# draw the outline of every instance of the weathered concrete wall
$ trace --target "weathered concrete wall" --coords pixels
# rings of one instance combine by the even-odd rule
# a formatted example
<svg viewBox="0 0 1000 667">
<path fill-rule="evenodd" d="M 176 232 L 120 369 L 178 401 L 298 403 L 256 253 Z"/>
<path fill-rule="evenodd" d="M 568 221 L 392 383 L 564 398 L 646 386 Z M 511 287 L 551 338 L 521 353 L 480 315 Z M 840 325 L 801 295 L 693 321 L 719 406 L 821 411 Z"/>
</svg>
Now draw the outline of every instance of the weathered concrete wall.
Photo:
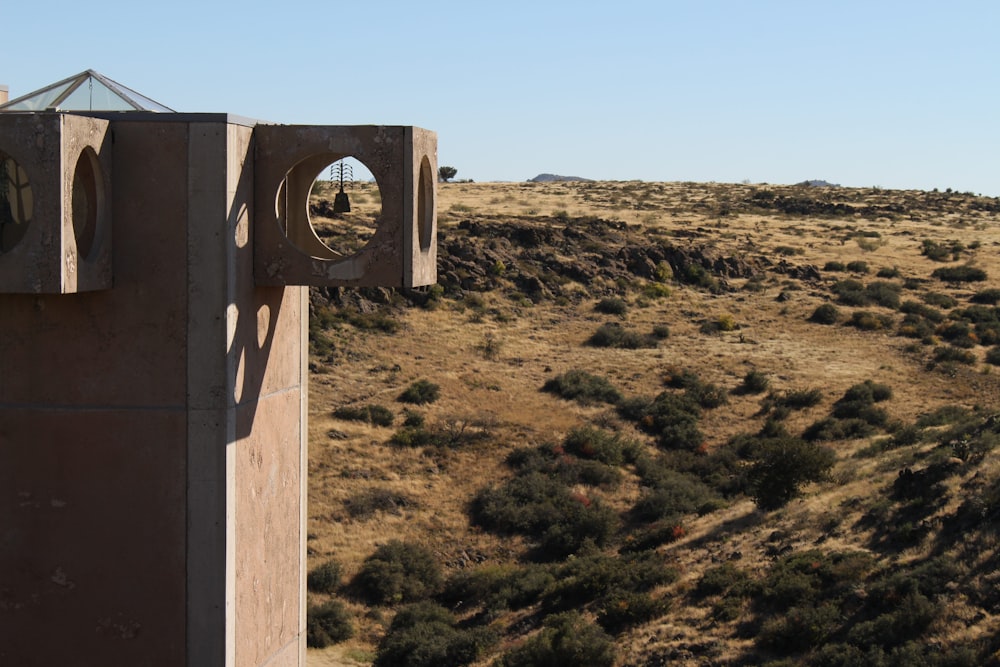
<svg viewBox="0 0 1000 667">
<path fill-rule="evenodd" d="M 415 127 L 266 127 L 220 114 L 90 113 L 87 117 L 47 113 L 0 116 L 0 152 L 16 161 L 29 180 L 39 216 L 18 232 L 16 246 L 0 253 L 0 665 L 134 667 L 304 667 L 307 426 L 307 288 L 293 285 L 426 285 L 436 281 L 436 134 Z M 369 159 L 383 192 L 383 219 L 373 241 L 351 258 L 299 252 L 289 242 L 309 220 L 276 212 L 275 203 L 283 191 L 292 209 L 304 214 L 311 169 L 350 154 Z"/>
<path fill-rule="evenodd" d="M 113 289 L 76 294 L 38 296 L 0 293 L 0 665 L 45 665 L 304 665 L 305 372 L 305 287 L 254 287 L 252 239 L 253 127 L 215 116 L 113 121 Z"/>
</svg>

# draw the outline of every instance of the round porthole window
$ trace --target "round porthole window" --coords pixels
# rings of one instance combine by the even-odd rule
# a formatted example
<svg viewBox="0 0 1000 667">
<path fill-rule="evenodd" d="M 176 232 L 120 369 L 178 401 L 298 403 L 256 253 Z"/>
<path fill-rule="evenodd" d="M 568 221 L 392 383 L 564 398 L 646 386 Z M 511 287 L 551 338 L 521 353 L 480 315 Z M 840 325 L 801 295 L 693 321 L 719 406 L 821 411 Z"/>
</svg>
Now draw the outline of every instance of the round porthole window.
<svg viewBox="0 0 1000 667">
<path fill-rule="evenodd" d="M 320 259 L 335 259 L 356 254 L 370 242 L 381 220 L 382 212 L 381 189 L 365 164 L 353 156 L 321 155 L 304 160 L 288 171 L 279 188 L 276 204 L 276 215 L 289 241 L 300 251 Z"/>
<path fill-rule="evenodd" d="M 24 236 L 32 219 L 33 211 L 33 194 L 27 172 L 13 157 L 0 149 L 0 254 L 11 251 Z"/>
<path fill-rule="evenodd" d="M 96 154 L 91 147 L 86 147 L 77 162 L 74 174 L 72 190 L 72 218 L 79 259 L 87 259 L 93 250 L 99 222 L 104 210 L 104 194 L 100 168 Z"/>
</svg>

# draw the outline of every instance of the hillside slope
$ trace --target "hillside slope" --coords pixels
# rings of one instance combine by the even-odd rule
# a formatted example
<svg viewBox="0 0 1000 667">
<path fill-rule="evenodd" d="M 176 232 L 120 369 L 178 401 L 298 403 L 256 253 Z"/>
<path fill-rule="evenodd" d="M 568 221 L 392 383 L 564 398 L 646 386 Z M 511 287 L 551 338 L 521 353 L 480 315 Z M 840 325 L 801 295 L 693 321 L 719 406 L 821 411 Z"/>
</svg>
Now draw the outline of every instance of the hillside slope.
<svg viewBox="0 0 1000 667">
<path fill-rule="evenodd" d="M 1000 647 L 995 528 L 1000 512 L 999 412 L 1000 316 L 1000 201 L 953 193 L 682 183 L 439 184 L 439 285 L 406 295 L 384 290 L 313 290 L 309 565 L 333 564 L 325 585 L 314 585 L 313 604 L 331 601 L 354 636 L 310 652 L 310 665 L 420 664 L 418 655 L 448 655 L 454 664 L 530 664 L 577 641 L 596 664 L 638 665 L 819 664 L 992 664 Z M 331 246 L 365 240 L 364 221 L 315 220 Z M 424 403 L 400 401 L 407 387 L 420 382 L 416 398 Z"/>
</svg>

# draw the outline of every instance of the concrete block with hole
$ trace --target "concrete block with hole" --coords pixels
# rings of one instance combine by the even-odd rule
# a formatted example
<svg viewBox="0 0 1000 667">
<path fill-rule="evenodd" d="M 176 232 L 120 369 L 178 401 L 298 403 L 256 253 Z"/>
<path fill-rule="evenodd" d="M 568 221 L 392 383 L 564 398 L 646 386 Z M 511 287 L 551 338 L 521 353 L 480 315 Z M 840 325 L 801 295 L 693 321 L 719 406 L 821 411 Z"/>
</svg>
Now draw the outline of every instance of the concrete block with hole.
<svg viewBox="0 0 1000 667">
<path fill-rule="evenodd" d="M 57 113 L 0 114 L 0 292 L 62 294 L 111 288 L 111 222 L 110 205 L 111 155 L 109 121 Z"/>
<path fill-rule="evenodd" d="M 436 138 L 419 128 L 284 128 L 222 114 L 40 112 L 0 116 L 0 150 L 13 184 L 30 183 L 31 196 L 12 207 L 9 184 L 4 214 L 26 228 L 4 233 L 5 250 L 0 256 L 0 617 L 0 665 L 305 666 L 308 364 L 308 284 L 418 286 L 434 282 Z M 347 155 L 366 163 L 383 193 L 382 214 L 368 244 L 343 255 L 311 241 L 307 205 L 312 180 L 325 165 Z"/>
</svg>

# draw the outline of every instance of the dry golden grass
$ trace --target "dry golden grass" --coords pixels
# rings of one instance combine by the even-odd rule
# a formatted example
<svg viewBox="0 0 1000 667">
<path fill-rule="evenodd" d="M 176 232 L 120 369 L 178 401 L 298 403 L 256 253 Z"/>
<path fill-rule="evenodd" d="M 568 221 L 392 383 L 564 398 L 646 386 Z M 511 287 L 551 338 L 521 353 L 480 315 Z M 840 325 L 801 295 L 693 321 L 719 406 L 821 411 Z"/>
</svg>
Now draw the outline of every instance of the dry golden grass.
<svg viewBox="0 0 1000 667">
<path fill-rule="evenodd" d="M 797 432 L 829 413 L 832 403 L 850 386 L 869 379 L 892 387 L 891 418 L 907 423 L 942 405 L 996 407 L 1000 402 L 1000 374 L 982 362 L 986 349 L 977 347 L 978 363 L 943 372 L 926 369 L 930 349 L 890 330 L 864 331 L 843 325 L 821 326 L 807 321 L 815 307 L 830 300 L 830 282 L 851 276 L 870 283 L 879 269 L 897 269 L 900 277 L 924 280 L 940 265 L 921 255 L 921 240 L 964 244 L 961 261 L 987 269 L 988 282 L 954 286 L 931 280 L 905 292 L 906 299 L 932 289 L 966 301 L 974 291 L 1000 287 L 998 213 L 973 207 L 960 195 L 830 188 L 801 195 L 841 208 L 830 214 L 801 215 L 739 210 L 737 205 L 764 189 L 799 197 L 796 188 L 724 184 L 603 182 L 595 183 L 451 183 L 439 185 L 438 222 L 446 239 L 466 220 L 501 225 L 507 218 L 560 226 L 586 215 L 628 223 L 627 238 L 702 243 L 726 257 L 766 257 L 797 266 L 864 260 L 872 269 L 867 276 L 822 271 L 822 280 L 795 280 L 770 269 L 757 291 L 743 289 L 746 279 L 730 279 L 732 290 L 717 293 L 672 283 L 669 297 L 647 298 L 629 287 L 627 325 L 642 332 L 666 324 L 671 334 L 653 349 L 611 350 L 583 345 L 600 324 L 615 318 L 593 311 L 599 285 L 564 287 L 586 297 L 534 303 L 496 291 L 484 293 L 477 308 L 447 297 L 434 308 L 409 308 L 395 314 L 403 328 L 393 335 L 344 326 L 328 332 L 335 348 L 328 360 L 316 359 L 310 392 L 310 564 L 336 557 L 349 579 L 378 545 L 396 537 L 431 547 L 450 572 L 471 560 L 499 564 L 519 557 L 522 540 L 492 535 L 468 524 L 467 502 L 479 488 L 510 476 L 502 460 L 513 448 L 560 441 L 571 428 L 593 421 L 621 424 L 608 406 L 584 406 L 538 391 L 548 378 L 574 368 L 605 376 L 627 396 L 656 395 L 669 368 L 689 368 L 707 381 L 733 390 L 750 369 L 767 373 L 773 390 L 822 389 L 823 402 L 789 417 L 788 430 Z M 777 512 L 761 513 L 748 498 L 687 522 L 685 538 L 659 548 L 682 574 L 670 593 L 678 600 L 709 564 L 738 556 L 740 566 L 761 573 L 771 561 L 769 537 L 780 530 L 784 546 L 864 549 L 871 536 L 855 526 L 877 496 L 913 456 L 914 448 L 873 458 L 851 458 L 868 440 L 832 443 L 839 457 L 830 482 L 808 486 L 805 495 Z M 751 640 L 737 638 L 732 626 L 712 621 L 701 607 L 676 605 L 666 618 L 618 637 L 622 664 L 637 665 L 651 652 L 716 640 L 715 665 L 736 657 Z M 473 424 L 488 431 L 489 437 L 465 448 L 433 452 L 391 446 L 389 439 L 403 419 L 398 393 L 418 378 L 439 384 L 442 398 L 418 409 L 431 425 Z M 711 450 L 739 433 L 755 433 L 761 428 L 760 396 L 732 395 L 725 406 L 707 412 L 701 424 Z M 365 665 L 392 615 L 370 614 L 355 604 L 358 637 L 342 645 L 310 653 L 310 665 Z M 941 628 L 941 636 L 974 637 L 995 633 L 1000 624 L 992 614 L 971 615 L 958 604 Z M 406 506 L 361 518 L 351 517 L 346 503 L 358 493 L 381 488 L 408 499 Z M 339 406 L 382 404 L 398 414 L 388 429 L 335 419 L 330 412 Z M 703 333 L 703 323 L 727 316 L 736 321 L 734 330 Z M 1000 464 L 988 456 L 981 469 L 986 476 L 1000 472 Z M 639 495 L 635 483 L 613 502 L 625 504 Z M 900 207 L 903 212 L 872 215 L 870 206 Z M 326 218 L 317 224 L 344 229 L 344 222 Z M 334 249 L 341 238 L 335 228 L 328 237 Z M 975 472 L 950 482 L 956 488 Z"/>
</svg>

